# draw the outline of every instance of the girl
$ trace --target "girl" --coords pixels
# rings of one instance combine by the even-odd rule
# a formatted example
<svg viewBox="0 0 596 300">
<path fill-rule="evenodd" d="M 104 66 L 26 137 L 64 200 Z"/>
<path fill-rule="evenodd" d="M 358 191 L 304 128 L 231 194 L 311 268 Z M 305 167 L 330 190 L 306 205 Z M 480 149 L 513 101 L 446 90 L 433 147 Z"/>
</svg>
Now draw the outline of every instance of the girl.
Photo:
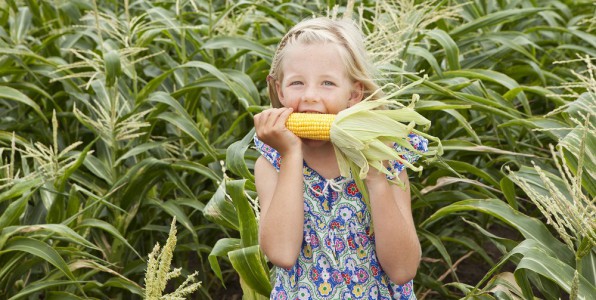
<svg viewBox="0 0 596 300">
<path fill-rule="evenodd" d="M 370 199 L 370 210 L 368 210 L 353 179 L 341 177 L 331 142 L 300 139 L 284 126 L 291 112 L 330 113 L 335 114 L 371 95 L 378 87 L 373 81 L 372 68 L 367 61 L 361 33 L 351 21 L 317 18 L 303 21 L 292 28 L 281 41 L 274 57 L 268 82 L 269 92 L 273 107 L 254 116 L 256 132 L 255 145 L 262 155 L 255 163 L 256 186 L 261 208 L 259 231 L 260 246 L 270 261 L 278 267 L 271 299 L 416 299 L 411 285 L 420 260 L 421 251 L 411 213 L 410 194 L 407 175 L 399 162 L 386 162 L 399 171 L 399 177 L 407 185 L 405 190 L 388 182 L 385 175 L 372 168 L 365 180 Z M 419 136 L 410 135 L 410 142 L 417 150 L 426 151 L 427 141 Z M 413 163 L 419 157 L 410 152 L 404 157 Z M 374 234 L 370 231 L 371 220 L 374 224 Z"/>
</svg>

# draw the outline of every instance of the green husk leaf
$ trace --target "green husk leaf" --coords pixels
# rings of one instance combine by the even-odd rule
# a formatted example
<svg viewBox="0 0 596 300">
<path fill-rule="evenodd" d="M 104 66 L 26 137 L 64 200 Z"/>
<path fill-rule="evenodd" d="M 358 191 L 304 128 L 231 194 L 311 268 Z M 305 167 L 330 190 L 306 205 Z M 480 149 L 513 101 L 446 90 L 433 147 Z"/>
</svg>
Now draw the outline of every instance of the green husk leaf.
<svg viewBox="0 0 596 300">
<path fill-rule="evenodd" d="M 399 152 L 389 146 L 393 142 L 407 150 L 422 156 L 433 158 L 443 153 L 440 139 L 421 132 L 415 129 L 416 126 L 424 126 L 428 128 L 431 122 L 413 109 L 417 97 L 413 97 L 412 104 L 407 107 L 395 101 L 390 101 L 386 97 L 378 100 L 364 100 L 338 113 L 331 127 L 330 138 L 334 146 L 341 176 L 357 176 L 361 179 L 365 179 L 371 167 L 391 177 L 397 177 L 386 169 L 384 162 L 391 160 L 401 162 L 405 167 L 417 172 L 423 169 L 419 166 L 415 166 L 399 156 L 404 152 Z M 437 143 L 437 150 L 423 153 L 413 148 L 406 139 L 411 132 Z M 390 181 L 400 185 L 399 179 L 395 178 Z M 392 107 L 400 107 L 395 109 L 389 109 Z"/>
</svg>

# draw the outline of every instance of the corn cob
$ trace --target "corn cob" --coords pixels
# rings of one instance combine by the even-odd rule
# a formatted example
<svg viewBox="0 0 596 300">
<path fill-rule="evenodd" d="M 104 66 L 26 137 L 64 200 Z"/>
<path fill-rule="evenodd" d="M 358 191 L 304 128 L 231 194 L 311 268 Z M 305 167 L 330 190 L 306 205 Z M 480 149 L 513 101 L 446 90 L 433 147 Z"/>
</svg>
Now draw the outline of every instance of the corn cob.
<svg viewBox="0 0 596 300">
<path fill-rule="evenodd" d="M 331 126 L 335 119 L 336 115 L 332 114 L 301 113 L 300 113 L 291 113 L 286 123 L 287 128 L 299 137 L 308 139 L 328 141 L 330 140 L 330 132 Z"/>
</svg>

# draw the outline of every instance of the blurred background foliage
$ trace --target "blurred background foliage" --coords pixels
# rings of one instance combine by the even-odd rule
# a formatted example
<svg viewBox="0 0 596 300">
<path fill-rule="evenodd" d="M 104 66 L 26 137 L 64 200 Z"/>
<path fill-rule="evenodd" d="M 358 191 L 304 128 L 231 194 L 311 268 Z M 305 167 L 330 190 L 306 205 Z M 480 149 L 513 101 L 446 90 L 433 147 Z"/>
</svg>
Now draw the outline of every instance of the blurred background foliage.
<svg viewBox="0 0 596 300">
<path fill-rule="evenodd" d="M 180 279 L 171 279 L 165 291 L 174 291 L 186 277 L 198 270 L 197 280 L 203 283 L 192 299 L 261 299 L 270 291 L 270 267 L 257 246 L 258 203 L 251 169 L 258 154 L 251 148 L 253 115 L 269 106 L 265 82 L 275 45 L 293 24 L 312 15 L 344 15 L 346 1 L 228 1 L 4 0 L 0 5 L 0 299 L 142 299 L 148 256 L 155 244 L 166 241 L 171 222 L 175 217 L 178 231 L 172 266 L 182 267 Z M 446 154 L 438 161 L 422 163 L 425 171 L 412 175 L 413 209 L 424 257 L 415 281 L 418 299 L 587 299 L 596 294 L 596 165 L 596 86 L 594 60 L 596 56 L 596 7 L 592 1 L 474 0 L 428 1 L 394 0 L 386 1 L 356 1 L 352 14 L 367 36 L 367 45 L 380 71 L 378 80 L 399 87 L 399 101 L 408 102 L 415 93 L 421 96 L 415 108 L 434 123 L 428 133 L 441 138 Z"/>
</svg>

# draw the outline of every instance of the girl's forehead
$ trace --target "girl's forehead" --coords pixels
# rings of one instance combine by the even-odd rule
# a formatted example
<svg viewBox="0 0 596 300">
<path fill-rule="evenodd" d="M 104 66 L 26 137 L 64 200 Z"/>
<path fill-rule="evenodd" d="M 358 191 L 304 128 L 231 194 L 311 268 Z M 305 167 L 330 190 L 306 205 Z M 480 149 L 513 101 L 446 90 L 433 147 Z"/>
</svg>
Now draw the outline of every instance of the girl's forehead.
<svg viewBox="0 0 596 300">
<path fill-rule="evenodd" d="M 319 60 L 322 62 L 332 61 L 337 62 L 341 62 L 343 56 L 341 52 L 342 50 L 340 46 L 334 43 L 330 42 L 317 42 L 307 43 L 301 42 L 303 43 L 295 43 L 288 46 L 285 52 L 283 59 L 284 62 L 292 62 L 292 60 L 298 58 L 300 59 Z"/>
<path fill-rule="evenodd" d="M 341 71 L 346 73 L 346 67 L 342 58 L 343 56 L 340 52 L 340 47 L 336 44 L 319 42 L 321 43 L 311 43 L 307 44 L 303 43 L 299 44 L 293 44 L 288 46 L 281 65 L 284 71 L 306 71 L 310 70 L 336 72 Z"/>
</svg>

